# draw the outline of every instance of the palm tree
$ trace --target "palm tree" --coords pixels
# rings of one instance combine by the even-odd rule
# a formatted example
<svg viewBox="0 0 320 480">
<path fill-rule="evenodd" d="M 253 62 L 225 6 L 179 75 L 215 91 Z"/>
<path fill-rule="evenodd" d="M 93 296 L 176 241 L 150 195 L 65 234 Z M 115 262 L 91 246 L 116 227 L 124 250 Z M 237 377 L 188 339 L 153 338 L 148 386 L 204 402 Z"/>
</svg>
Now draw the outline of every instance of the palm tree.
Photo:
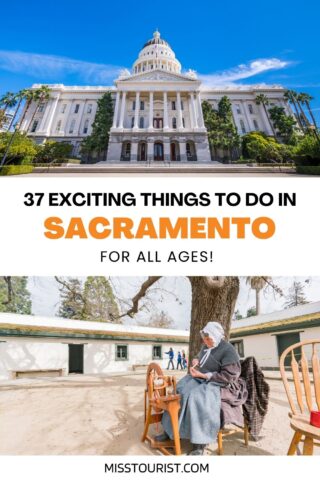
<svg viewBox="0 0 320 480">
<path fill-rule="evenodd" d="M 297 104 L 297 100 L 298 94 L 293 90 L 286 90 L 286 91 L 284 94 L 284 98 L 292 104 L 294 108 L 295 112 L 295 116 L 297 121 L 300 128 L 304 133 L 305 129 L 305 128 L 301 121 L 300 113 L 299 113 Z"/>
<path fill-rule="evenodd" d="M 40 104 L 49 100 L 51 95 L 51 91 L 49 87 L 47 85 L 43 85 L 39 88 L 34 90 L 34 95 L 33 99 L 36 103 L 36 104 L 32 117 L 26 130 L 28 132 L 32 124 L 34 117 L 38 110 L 38 108 Z"/>
<path fill-rule="evenodd" d="M 16 99 L 16 95 L 12 92 L 7 92 L 7 93 L 3 95 L 0 99 L 0 106 L 3 107 L 4 107 L 4 113 L 6 112 L 7 108 L 11 108 L 15 106 L 17 102 Z"/>
<path fill-rule="evenodd" d="M 251 289 L 255 290 L 256 294 L 256 315 L 258 315 L 261 313 L 260 298 L 260 293 L 262 289 L 266 286 L 271 278 L 271 277 L 264 276 L 266 277 L 258 276 L 250 276 L 252 277 L 247 277 L 246 282 L 246 283 L 250 285 Z"/>
<path fill-rule="evenodd" d="M 22 117 L 18 123 L 17 128 L 17 130 L 20 130 L 26 115 L 33 100 L 34 100 L 36 96 L 35 92 L 37 91 L 35 89 L 29 88 L 31 89 L 27 89 L 21 90 L 21 95 L 23 99 L 24 99 L 26 103 L 25 104 L 23 113 Z"/>
<path fill-rule="evenodd" d="M 265 113 L 271 127 L 273 134 L 273 135 L 276 139 L 276 133 L 269 115 L 268 109 L 265 107 L 270 104 L 269 103 L 267 96 L 261 93 L 262 94 L 257 95 L 255 99 L 255 103 L 258 105 L 262 105 L 264 109 Z"/>
<path fill-rule="evenodd" d="M 299 99 L 302 105 L 305 105 L 312 120 L 313 126 L 313 130 L 316 137 L 319 142 L 320 142 L 320 139 L 318 131 L 318 127 L 314 116 L 312 110 L 310 106 L 310 102 L 314 99 L 312 96 L 307 93 L 300 93 L 299 95 Z"/>
<path fill-rule="evenodd" d="M 297 99 L 297 103 L 301 113 L 301 116 L 305 125 L 307 130 L 310 128 L 310 122 L 305 113 L 304 108 L 303 110 L 304 100 L 304 95 L 306 94 L 298 93 L 296 99 Z"/>
</svg>

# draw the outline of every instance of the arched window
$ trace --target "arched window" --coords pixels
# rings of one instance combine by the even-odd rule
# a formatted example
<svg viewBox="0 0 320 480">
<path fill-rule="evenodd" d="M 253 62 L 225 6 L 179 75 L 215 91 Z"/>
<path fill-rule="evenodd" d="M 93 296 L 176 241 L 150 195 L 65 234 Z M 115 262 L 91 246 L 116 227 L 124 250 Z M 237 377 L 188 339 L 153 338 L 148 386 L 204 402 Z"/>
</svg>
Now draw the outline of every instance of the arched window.
<svg viewBox="0 0 320 480">
<path fill-rule="evenodd" d="M 154 160 L 163 160 L 163 144 L 159 142 L 156 142 L 154 145 Z"/>
<path fill-rule="evenodd" d="M 187 156 L 191 156 L 192 155 L 191 150 L 191 146 L 189 142 L 187 142 L 186 145 L 186 152 Z"/>
<path fill-rule="evenodd" d="M 86 119 L 84 124 L 83 133 L 86 134 L 88 133 L 89 121 L 89 119 Z"/>
<path fill-rule="evenodd" d="M 56 133 L 59 133 L 61 129 L 61 123 L 62 123 L 60 119 L 57 123 L 56 128 Z"/>
<path fill-rule="evenodd" d="M 144 128 L 144 117 L 140 117 L 139 122 L 139 128 Z"/>
<path fill-rule="evenodd" d="M 246 130 L 245 125 L 243 120 L 241 119 L 240 121 L 240 125 L 242 133 L 245 134 L 246 132 Z"/>
<path fill-rule="evenodd" d="M 177 122 L 176 117 L 173 117 L 172 120 L 172 128 L 175 129 L 177 128 Z"/>
</svg>

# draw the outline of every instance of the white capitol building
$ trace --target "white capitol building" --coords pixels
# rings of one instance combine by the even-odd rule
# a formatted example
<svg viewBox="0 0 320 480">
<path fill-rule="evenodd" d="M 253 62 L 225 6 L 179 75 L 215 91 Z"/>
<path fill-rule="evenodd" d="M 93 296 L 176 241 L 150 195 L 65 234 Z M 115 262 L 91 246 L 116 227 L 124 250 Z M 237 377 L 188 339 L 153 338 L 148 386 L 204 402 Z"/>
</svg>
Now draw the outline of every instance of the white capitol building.
<svg viewBox="0 0 320 480">
<path fill-rule="evenodd" d="M 201 101 L 206 100 L 215 108 L 219 101 L 225 95 L 231 100 L 234 122 L 240 135 L 257 130 L 263 131 L 272 136 L 272 128 L 262 105 L 256 105 L 255 100 L 256 96 L 262 93 L 268 97 L 270 104 L 284 107 L 290 115 L 290 108 L 283 97 L 284 89 L 280 86 L 272 86 L 204 87 L 193 70 L 182 73 L 181 66 L 169 44 L 162 39 L 158 30 L 143 47 L 133 65 L 132 73 L 125 69 L 115 81 L 115 86 L 66 86 L 62 84 L 49 85 L 52 93 L 49 101 L 38 106 L 34 103 L 29 108 L 21 128 L 39 143 L 49 140 L 69 142 L 73 145 L 73 154 L 79 156 L 81 140 L 91 133 L 97 107 L 97 101 L 105 92 L 110 92 L 114 101 L 114 117 L 110 135 L 108 151 L 105 159 L 108 163 L 124 161 L 136 162 L 141 161 L 178 161 L 182 162 L 195 161 L 203 163 L 211 162 L 211 158 L 206 130 L 202 114 Z"/>
</svg>

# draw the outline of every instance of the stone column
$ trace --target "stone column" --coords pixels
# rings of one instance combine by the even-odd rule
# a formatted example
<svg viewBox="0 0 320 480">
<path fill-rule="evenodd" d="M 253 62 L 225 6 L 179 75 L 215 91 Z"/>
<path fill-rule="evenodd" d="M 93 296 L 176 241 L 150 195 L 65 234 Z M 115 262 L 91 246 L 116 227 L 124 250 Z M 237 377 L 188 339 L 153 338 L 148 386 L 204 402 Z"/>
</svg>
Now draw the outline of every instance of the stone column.
<svg viewBox="0 0 320 480">
<path fill-rule="evenodd" d="M 197 115 L 196 106 L 195 102 L 194 95 L 195 94 L 191 93 L 191 100 L 192 110 L 194 121 L 194 128 L 198 128 L 198 124 Z"/>
<path fill-rule="evenodd" d="M 203 117 L 202 107 L 201 103 L 200 92 L 197 92 L 196 96 L 197 98 L 198 116 L 199 127 L 203 129 L 204 128 L 205 128 Z"/>
<path fill-rule="evenodd" d="M 178 118 L 178 122 L 177 127 L 178 129 L 182 129 L 183 128 L 182 119 L 181 101 L 181 97 L 180 92 L 177 92 L 176 102 L 177 104 Z"/>
<path fill-rule="evenodd" d="M 58 93 L 58 94 L 54 100 L 51 108 L 50 111 L 48 123 L 45 130 L 44 134 L 47 136 L 50 136 L 51 130 L 52 125 L 56 110 L 59 101 L 60 95 L 60 93 Z"/>
<path fill-rule="evenodd" d="M 187 162 L 186 147 L 186 142 L 184 141 L 179 141 L 180 160 L 182 162 Z"/>
<path fill-rule="evenodd" d="M 163 95 L 164 114 L 164 128 L 165 130 L 169 129 L 168 111 L 168 105 L 167 96 L 167 92 L 164 92 Z"/>
<path fill-rule="evenodd" d="M 122 93 L 121 110 L 120 115 L 119 128 L 123 129 L 124 116 L 125 112 L 126 96 L 126 92 L 124 92 Z"/>
<path fill-rule="evenodd" d="M 131 145 L 131 152 L 130 161 L 133 162 L 137 162 L 138 150 L 138 143 L 136 142 L 132 142 Z"/>
<path fill-rule="evenodd" d="M 190 128 L 193 129 L 194 127 L 194 114 L 192 106 L 192 95 L 193 94 L 189 93 L 188 104 L 190 120 Z"/>
<path fill-rule="evenodd" d="M 170 162 L 170 140 L 171 139 L 167 138 L 163 140 L 164 152 L 164 161 L 166 162 Z"/>
<path fill-rule="evenodd" d="M 120 91 L 117 91 L 116 97 L 115 108 L 114 112 L 113 123 L 112 127 L 113 129 L 117 128 L 117 123 L 119 110 L 120 98 Z"/>
<path fill-rule="evenodd" d="M 136 92 L 135 107 L 134 125 L 133 129 L 136 130 L 139 128 L 139 124 L 138 123 L 139 119 L 140 101 L 140 92 Z"/>
<path fill-rule="evenodd" d="M 147 147 L 147 158 L 148 162 L 153 162 L 154 158 L 154 141 L 152 140 L 148 140 Z"/>
<path fill-rule="evenodd" d="M 153 130 L 153 92 L 150 92 L 149 97 L 149 130 Z"/>
<path fill-rule="evenodd" d="M 244 114 L 246 119 L 247 127 L 247 132 L 249 132 L 255 130 L 253 124 L 251 115 L 249 111 L 247 102 L 245 101 L 242 102 L 242 103 Z"/>
</svg>

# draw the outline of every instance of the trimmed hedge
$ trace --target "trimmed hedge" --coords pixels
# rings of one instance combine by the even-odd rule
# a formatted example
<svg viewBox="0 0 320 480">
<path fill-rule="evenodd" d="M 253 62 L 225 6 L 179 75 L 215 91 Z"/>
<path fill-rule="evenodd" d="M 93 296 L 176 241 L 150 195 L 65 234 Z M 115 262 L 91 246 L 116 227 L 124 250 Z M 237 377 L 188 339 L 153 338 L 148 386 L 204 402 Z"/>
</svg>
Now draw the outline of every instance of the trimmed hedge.
<svg viewBox="0 0 320 480">
<path fill-rule="evenodd" d="M 311 175 L 320 175 L 320 165 L 315 166 L 305 165 L 297 165 L 296 168 L 296 172 L 300 174 Z"/>
<path fill-rule="evenodd" d="M 32 165 L 8 165 L 0 168 L 0 176 L 16 175 L 23 174 L 28 174 L 33 172 L 34 166 Z"/>
</svg>

